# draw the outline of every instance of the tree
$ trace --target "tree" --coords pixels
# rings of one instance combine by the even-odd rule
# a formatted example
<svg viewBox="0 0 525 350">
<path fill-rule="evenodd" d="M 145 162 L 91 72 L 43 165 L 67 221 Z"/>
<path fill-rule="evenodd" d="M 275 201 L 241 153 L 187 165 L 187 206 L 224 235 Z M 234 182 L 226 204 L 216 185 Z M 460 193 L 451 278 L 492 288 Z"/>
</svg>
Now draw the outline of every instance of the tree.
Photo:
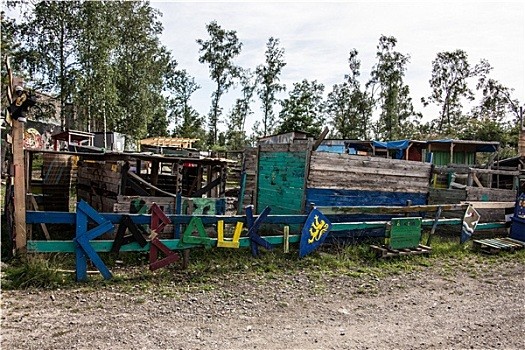
<svg viewBox="0 0 525 350">
<path fill-rule="evenodd" d="M 279 115 L 280 123 L 277 132 L 282 133 L 296 131 L 303 131 L 316 136 L 320 134 L 324 121 L 324 106 L 323 99 L 324 85 L 319 83 L 315 80 L 311 82 L 305 79 L 300 83 L 294 83 L 294 89 L 289 93 L 289 97 L 282 101 L 282 108 Z"/>
<path fill-rule="evenodd" d="M 112 130 L 141 138 L 151 132 L 167 134 L 166 102 L 162 94 L 164 79 L 170 58 L 169 52 L 160 44 L 159 37 L 163 28 L 158 18 L 159 12 L 150 7 L 148 2 L 131 2 L 123 1 L 101 2 L 80 1 L 74 2 L 57 2 L 43 1 L 36 4 L 21 27 L 24 35 L 23 46 L 19 51 L 25 56 L 24 67 L 34 87 L 59 96 L 62 126 L 66 128 L 74 127 L 89 130 Z M 74 107 L 75 117 L 64 114 L 71 103 Z"/>
<path fill-rule="evenodd" d="M 74 92 L 74 70 L 77 64 L 76 49 L 80 27 L 79 14 L 82 3 L 76 2 L 41 1 L 36 4 L 33 10 L 33 19 L 21 27 L 25 43 L 23 55 L 32 59 L 26 61 L 25 65 L 36 88 L 57 92 L 60 103 L 60 111 L 61 127 L 69 128 L 69 120 L 65 117 L 66 105 Z"/>
<path fill-rule="evenodd" d="M 77 46 L 78 56 L 78 67 L 75 73 L 75 86 L 74 99 L 76 110 L 76 118 L 74 128 L 90 130 L 107 130 L 107 121 L 112 119 L 113 113 L 118 107 L 118 94 L 114 82 L 119 72 L 113 64 L 112 59 L 114 49 L 119 43 L 118 32 L 114 30 L 115 26 L 114 4 L 108 2 L 86 1 L 80 9 L 80 33 Z M 97 23 L 96 27 L 91 23 Z"/>
<path fill-rule="evenodd" d="M 216 84 L 216 88 L 212 95 L 212 104 L 209 116 L 208 124 L 210 128 L 210 145 L 217 143 L 217 126 L 222 110 L 219 105 L 220 100 L 224 93 L 226 93 L 234 83 L 234 78 L 238 77 L 239 73 L 239 68 L 233 64 L 233 59 L 240 54 L 241 50 L 242 44 L 237 37 L 236 31 L 228 31 L 221 28 L 215 20 L 206 26 L 210 39 L 206 41 L 198 38 L 197 42 L 200 46 L 199 53 L 200 53 L 199 62 L 209 64 L 210 76 Z"/>
<path fill-rule="evenodd" d="M 204 131 L 202 128 L 203 121 L 197 111 L 190 105 L 191 95 L 201 87 L 196 83 L 194 78 L 189 75 L 186 70 L 175 70 L 176 62 L 173 61 L 170 65 L 173 72 L 167 79 L 167 90 L 171 94 L 168 100 L 169 111 L 169 120 L 175 124 L 172 135 L 177 137 L 196 138 L 202 139 L 204 136 Z"/>
<path fill-rule="evenodd" d="M 457 125 L 465 125 L 466 119 L 462 110 L 463 106 L 462 99 L 474 100 L 474 95 L 468 84 L 468 79 L 479 75 L 484 76 L 492 69 L 486 60 L 482 60 L 473 67 L 470 66 L 466 52 L 462 50 L 457 50 L 452 52 L 444 52 L 438 53 L 436 58 L 432 64 L 432 77 L 429 82 L 432 89 L 432 94 L 426 99 L 422 97 L 422 102 L 426 106 L 432 103 L 440 106 L 440 113 L 437 119 L 432 122 L 437 125 L 437 133 L 455 137 Z"/>
<path fill-rule="evenodd" d="M 479 106 L 472 111 L 473 116 L 482 116 L 484 115 L 490 117 L 491 119 L 503 121 L 503 120 L 513 118 L 514 122 L 518 122 L 520 118 L 520 114 L 519 101 L 511 96 L 514 89 L 508 88 L 495 80 L 482 75 L 477 84 L 477 89 L 482 91 L 482 98 Z"/>
<path fill-rule="evenodd" d="M 237 99 L 229 115 L 228 122 L 228 129 L 225 136 L 227 149 L 238 150 L 244 148 L 246 144 L 245 122 L 247 117 L 253 113 L 251 110 L 250 104 L 253 100 L 253 96 L 257 85 L 257 81 L 254 74 L 249 70 L 244 70 L 241 76 L 242 97 Z"/>
<path fill-rule="evenodd" d="M 515 149 L 518 143 L 520 120 L 519 102 L 511 96 L 513 90 L 506 87 L 497 81 L 482 75 L 478 82 L 477 87 L 482 93 L 482 97 L 478 106 L 475 106 L 468 117 L 468 123 L 462 128 L 459 136 L 463 139 L 471 140 L 490 141 L 496 141 L 500 142 L 501 148 L 501 155 L 512 156 L 515 154 Z"/>
<path fill-rule="evenodd" d="M 160 44 L 159 37 L 163 30 L 161 22 L 158 20 L 159 12 L 150 7 L 148 3 L 123 1 L 118 3 L 112 2 L 116 25 L 114 29 L 118 36 L 119 43 L 114 50 L 113 68 L 119 73 L 114 76 L 118 105 L 116 109 L 111 112 L 112 119 L 108 119 L 108 127 L 113 130 L 140 138 L 150 136 L 167 135 L 167 101 L 162 95 L 164 84 L 164 79 L 168 71 L 170 60 L 170 55 L 166 48 Z M 157 128 L 152 128 L 151 124 L 156 124 Z M 158 126 L 163 126 L 159 131 Z M 150 130 L 155 130 L 154 135 Z"/>
<path fill-rule="evenodd" d="M 371 75 L 371 80 L 367 83 L 367 87 L 371 87 L 375 102 L 379 105 L 381 110 L 378 122 L 376 127 L 377 133 L 376 137 L 387 140 L 402 138 L 409 136 L 411 126 L 420 115 L 415 113 L 413 108 L 412 101 L 409 95 L 410 91 L 408 86 L 404 84 L 403 79 L 410 56 L 401 53 L 394 50 L 397 43 L 397 39 L 393 37 L 387 37 L 383 35 L 379 38 L 378 50 L 376 55 L 378 62 L 374 65 Z"/>
<path fill-rule="evenodd" d="M 262 129 L 260 132 L 261 136 L 266 136 L 272 133 L 273 126 L 275 121 L 275 117 L 273 107 L 277 100 L 275 94 L 285 90 L 285 85 L 279 83 L 279 76 L 283 68 L 286 64 L 283 59 L 284 55 L 284 48 L 279 48 L 280 40 L 270 37 L 266 45 L 265 57 L 266 59 L 265 64 L 259 65 L 256 70 L 257 77 L 260 83 L 260 87 L 257 91 L 258 95 L 261 100 L 262 104 L 261 108 L 263 112 Z"/>
<path fill-rule="evenodd" d="M 1 63 L 2 89 L 1 97 L 2 99 L 2 109 L 7 108 L 8 105 L 7 96 L 5 92 L 5 87 L 8 83 L 6 65 L 5 67 L 4 61 L 7 57 L 11 58 L 10 62 L 12 71 L 17 71 L 19 68 L 17 64 L 18 60 L 12 58 L 16 53 L 20 46 L 19 39 L 17 36 L 17 25 L 15 20 L 7 17 L 3 11 L 0 13 L 1 17 L 1 29 L 0 33 L 1 37 L 0 44 L 2 65 Z"/>
<path fill-rule="evenodd" d="M 346 81 L 341 84 L 337 84 L 333 86 L 333 90 L 328 95 L 326 105 L 326 110 L 331 119 L 331 123 L 334 128 L 333 135 L 344 139 L 368 139 L 368 131 L 372 110 L 372 102 L 369 94 L 365 91 L 361 91 L 360 84 L 358 80 L 360 73 L 360 62 L 357 58 L 358 51 L 354 49 L 350 51 L 349 61 L 350 73 L 345 76 Z"/>
</svg>

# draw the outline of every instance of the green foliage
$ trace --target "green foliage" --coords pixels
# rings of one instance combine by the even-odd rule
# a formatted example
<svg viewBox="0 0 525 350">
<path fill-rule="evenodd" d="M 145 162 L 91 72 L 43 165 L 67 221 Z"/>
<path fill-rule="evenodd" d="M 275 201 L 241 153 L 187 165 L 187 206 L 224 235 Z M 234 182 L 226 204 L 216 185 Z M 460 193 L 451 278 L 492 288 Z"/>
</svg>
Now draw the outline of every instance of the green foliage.
<svg viewBox="0 0 525 350">
<path fill-rule="evenodd" d="M 227 148 L 231 150 L 239 150 L 244 148 L 247 145 L 245 129 L 244 131 L 246 118 L 253 113 L 250 107 L 255 90 L 257 86 L 257 82 L 253 73 L 249 69 L 242 72 L 241 79 L 242 97 L 236 100 L 235 104 L 228 117 L 227 126 L 228 128 L 225 134 L 226 144 Z"/>
<path fill-rule="evenodd" d="M 258 66 L 256 70 L 257 78 L 260 83 L 260 87 L 257 92 L 262 104 L 261 108 L 264 114 L 261 125 L 261 129 L 256 128 L 255 132 L 259 136 L 264 136 L 271 135 L 273 131 L 275 119 L 273 108 L 274 104 L 277 102 L 276 93 L 280 92 L 285 90 L 285 85 L 279 83 L 279 76 L 286 64 L 284 61 L 284 48 L 279 48 L 280 40 L 270 37 L 266 45 L 265 57 L 266 59 L 265 63 Z"/>
<path fill-rule="evenodd" d="M 114 65 L 120 74 L 115 75 L 117 96 L 120 108 L 113 112 L 114 116 L 109 124 L 110 129 L 126 134 L 133 133 L 136 137 L 153 136 L 147 134 L 147 125 L 151 122 L 160 122 L 159 118 L 166 118 L 166 107 L 161 94 L 163 89 L 164 79 L 171 58 L 165 47 L 160 44 L 159 36 L 162 32 L 162 25 L 158 19 L 159 13 L 150 7 L 148 3 L 123 1 L 115 4 L 119 11 L 115 13 L 118 24 L 116 28 L 120 42 L 115 51 L 115 60 Z"/>
<path fill-rule="evenodd" d="M 414 111 L 410 94 L 409 87 L 405 85 L 403 80 L 410 57 L 394 50 L 397 43 L 397 39 L 393 37 L 387 37 L 382 35 L 379 40 L 376 56 L 378 60 L 371 73 L 371 80 L 367 83 L 367 87 L 372 87 L 372 96 L 378 93 L 376 101 L 381 110 L 379 120 L 376 127 L 376 138 L 384 140 L 392 140 L 404 138 L 410 138 L 414 132 L 414 125 L 422 116 Z"/>
<path fill-rule="evenodd" d="M 224 30 L 215 20 L 206 26 L 207 31 L 210 37 L 209 40 L 198 39 L 197 43 L 200 47 L 199 51 L 202 55 L 198 58 L 200 63 L 207 63 L 209 66 L 210 76 L 216 84 L 216 89 L 212 95 L 212 104 L 209 116 L 208 124 L 210 128 L 208 143 L 212 145 L 217 142 L 218 130 L 217 125 L 222 112 L 219 103 L 221 98 L 230 88 L 234 84 L 234 79 L 239 76 L 239 68 L 233 63 L 233 59 L 240 54 L 241 50 L 242 44 L 237 37 L 236 31 L 232 30 L 230 31 Z"/>
<path fill-rule="evenodd" d="M 294 83 L 294 89 L 289 92 L 289 97 L 282 101 L 282 108 L 279 115 L 280 123 L 278 130 L 279 133 L 283 133 L 295 131 L 303 131 L 311 134 L 316 137 L 320 134 L 325 121 L 323 97 L 324 85 L 315 81 L 310 82 L 305 79 L 300 83 Z"/>
<path fill-rule="evenodd" d="M 433 103 L 441 107 L 440 116 L 432 122 L 437 133 L 446 135 L 450 137 L 456 137 L 461 130 L 462 126 L 466 125 L 466 118 L 463 112 L 462 99 L 470 101 L 474 101 L 474 95 L 468 84 L 469 79 L 475 77 L 483 77 L 490 72 L 491 68 L 487 61 L 483 60 L 478 64 L 473 67 L 469 65 L 467 53 L 462 50 L 457 50 L 453 52 L 440 52 L 432 63 L 432 77 L 430 81 L 430 85 L 432 89 L 432 94 L 427 98 L 421 98 L 424 106 Z"/>
<path fill-rule="evenodd" d="M 358 78 L 360 74 L 360 62 L 357 58 L 358 51 L 354 49 L 350 51 L 349 63 L 350 73 L 345 76 L 346 80 L 344 83 L 333 86 L 333 90 L 328 95 L 326 103 L 326 110 L 334 128 L 332 133 L 334 137 L 345 139 L 369 139 L 369 129 L 371 122 L 372 110 L 373 102 L 369 93 L 361 90 Z"/>
<path fill-rule="evenodd" d="M 201 87 L 195 83 L 195 79 L 188 74 L 186 70 L 175 70 L 177 63 L 172 60 L 167 78 L 167 89 L 171 94 L 168 99 L 169 113 L 169 120 L 175 124 L 172 135 L 176 137 L 195 138 L 203 140 L 205 137 L 205 132 L 202 126 L 203 120 L 196 110 L 190 104 L 191 95 Z"/>
<path fill-rule="evenodd" d="M 148 2 L 139 1 L 131 2 L 123 1 L 101 2 L 90 1 L 58 2 L 42 1 L 31 6 L 25 21 L 16 27 L 23 37 L 18 38 L 21 44 L 14 56 L 23 64 L 14 74 L 28 76 L 27 80 L 34 88 L 58 95 L 61 125 L 66 128 L 85 130 L 112 130 L 140 138 L 152 133 L 163 135 L 167 134 L 166 106 L 162 91 L 170 54 L 160 43 L 159 36 L 162 32 L 162 25 L 158 19 L 159 13 L 150 7 Z"/>
<path fill-rule="evenodd" d="M 76 51 L 81 25 L 79 18 L 81 2 L 59 2 L 43 1 L 35 4 L 32 20 L 21 25 L 21 31 L 24 37 L 24 45 L 21 51 L 28 59 L 24 61 L 24 67 L 28 72 L 36 88 L 52 91 L 59 91 L 61 126 L 69 127 L 69 121 L 66 117 L 65 105 L 74 93 L 75 88 L 74 84 L 75 68 L 78 62 Z"/>
<path fill-rule="evenodd" d="M 411 56 L 396 51 L 397 39 L 391 36 L 380 36 L 370 81 L 362 89 L 358 80 L 361 66 L 356 48 L 351 50 L 348 59 L 349 71 L 342 83 L 335 85 L 323 102 L 324 85 L 307 79 L 295 84 L 285 100 L 279 101 L 278 94 L 287 88 L 279 80 L 286 63 L 280 40 L 270 36 L 266 44 L 265 61 L 256 67 L 255 76 L 234 64 L 234 59 L 240 55 L 242 46 L 235 30 L 225 30 L 215 21 L 205 25 L 209 38 L 196 40 L 199 47 L 199 62 L 208 64 L 210 77 L 216 87 L 211 96 L 211 105 L 205 130 L 205 120 L 190 104 L 191 95 L 200 88 L 184 69 L 177 69 L 177 63 L 159 39 L 163 30 L 158 11 L 150 7 L 148 1 L 40 1 L 36 2 L 8 2 L 7 7 L 18 9 L 22 16 L 19 23 L 2 13 L 1 54 L 10 56 L 15 75 L 23 77 L 31 87 L 57 96 L 58 105 L 55 111 L 52 103 L 42 102 L 34 111 L 36 118 L 49 117 L 59 110 L 62 127 L 94 131 L 106 129 L 130 135 L 137 139 L 150 136 L 167 136 L 170 125 L 174 125 L 173 136 L 196 138 L 221 149 L 238 149 L 255 142 L 255 138 L 277 132 L 306 131 L 318 136 L 328 117 L 333 129 L 332 136 L 350 139 L 397 139 L 406 138 L 427 139 L 448 137 L 500 141 L 505 154 L 513 154 L 518 134 L 515 126 L 519 118 L 519 101 L 512 97 L 513 90 L 487 76 L 492 69 L 485 59 L 473 66 L 469 63 L 467 53 L 461 50 L 438 53 L 432 64 L 431 95 L 421 100 L 425 105 L 434 104 L 440 107 L 440 113 L 431 122 L 420 125 L 422 115 L 414 110 L 409 88 L 404 79 Z M 256 121 L 250 138 L 246 136 L 245 121 L 253 113 L 250 107 L 256 93 L 261 103 L 262 118 Z M 242 96 L 230 107 L 223 109 L 220 105 L 221 99 L 236 83 L 240 82 Z M 475 94 L 468 84 L 475 79 L 482 98 L 469 113 L 464 111 L 464 101 L 473 102 Z M 374 108 L 379 111 L 379 121 L 372 123 L 371 118 Z M 276 119 L 274 108 L 280 101 L 282 109 Z M 2 64 L 2 83 L 6 82 L 5 68 Z M 218 127 L 222 122 L 228 129 L 221 133 Z M 229 110 L 227 117 L 223 121 L 223 110 Z M 7 105 L 4 93 L 1 104 Z"/>
</svg>

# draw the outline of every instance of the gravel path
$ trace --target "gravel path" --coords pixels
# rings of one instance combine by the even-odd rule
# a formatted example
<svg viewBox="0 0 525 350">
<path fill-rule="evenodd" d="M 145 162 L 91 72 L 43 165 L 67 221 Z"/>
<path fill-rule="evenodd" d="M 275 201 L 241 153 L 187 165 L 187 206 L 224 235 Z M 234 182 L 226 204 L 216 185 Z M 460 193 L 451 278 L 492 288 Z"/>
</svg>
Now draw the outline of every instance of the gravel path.
<svg viewBox="0 0 525 350">
<path fill-rule="evenodd" d="M 421 267 L 421 271 L 404 273 L 380 278 L 369 276 L 325 276 L 305 272 L 292 276 L 271 277 L 237 274 L 208 281 L 196 290 L 191 286 L 179 286 L 170 294 L 168 286 L 145 290 L 141 286 L 105 285 L 96 290 L 90 287 L 49 291 L 3 291 L 2 296 L 2 349 L 334 349 L 523 349 L 525 342 L 525 265 L 509 261 L 496 265 L 477 265 L 473 269 L 451 268 L 444 266 Z"/>
</svg>

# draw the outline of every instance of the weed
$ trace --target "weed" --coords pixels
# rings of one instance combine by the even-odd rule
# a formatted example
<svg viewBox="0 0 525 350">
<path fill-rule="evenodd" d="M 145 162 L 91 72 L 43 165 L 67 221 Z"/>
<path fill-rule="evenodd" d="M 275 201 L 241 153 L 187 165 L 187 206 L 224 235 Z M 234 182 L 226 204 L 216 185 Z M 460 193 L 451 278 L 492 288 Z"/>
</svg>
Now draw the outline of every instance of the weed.
<svg viewBox="0 0 525 350">
<path fill-rule="evenodd" d="M 66 285 L 74 281 L 69 276 L 58 270 L 59 265 L 53 259 L 49 260 L 46 260 L 38 256 L 31 256 L 24 262 L 17 262 L 13 261 L 11 265 L 7 267 L 3 273 L 2 279 L 2 287 L 6 289 L 44 288 L 47 289 L 51 289 Z"/>
</svg>

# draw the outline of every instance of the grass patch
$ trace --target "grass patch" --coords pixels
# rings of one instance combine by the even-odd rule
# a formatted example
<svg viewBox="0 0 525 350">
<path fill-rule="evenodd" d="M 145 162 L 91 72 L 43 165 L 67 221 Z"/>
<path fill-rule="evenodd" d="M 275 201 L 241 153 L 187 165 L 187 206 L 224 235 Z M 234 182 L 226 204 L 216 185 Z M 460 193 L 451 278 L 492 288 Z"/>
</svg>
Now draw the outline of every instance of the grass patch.
<svg viewBox="0 0 525 350">
<path fill-rule="evenodd" d="M 2 270 L 2 288 L 7 289 L 25 289 L 30 288 L 49 289 L 53 289 L 66 286 L 72 284 L 74 281 L 69 274 L 60 271 L 60 265 L 53 259 L 46 259 L 41 256 L 29 256 L 26 262 L 15 263 Z"/>
<path fill-rule="evenodd" d="M 525 250 L 497 255 L 487 255 L 473 251 L 470 244 L 460 245 L 457 239 L 433 237 L 431 256 L 407 256 L 388 259 L 378 259 L 371 250 L 368 242 L 350 245 L 338 244 L 326 245 L 303 258 L 299 258 L 298 247 L 291 247 L 290 253 L 285 253 L 278 247 L 271 251 L 260 249 L 260 257 L 253 258 L 249 249 L 212 249 L 196 248 L 191 250 L 189 267 L 183 271 L 178 263 L 152 272 L 148 269 L 148 254 L 143 252 L 124 252 L 119 254 L 101 253 L 100 255 L 113 274 L 113 279 L 105 281 L 99 274 L 90 275 L 88 281 L 80 286 L 87 289 L 115 288 L 128 293 L 142 293 L 154 290 L 162 296 L 176 298 L 179 292 L 207 292 L 216 289 L 218 284 L 236 280 L 236 276 L 247 274 L 254 284 L 266 283 L 284 276 L 306 274 L 321 292 L 324 288 L 323 278 L 328 277 L 347 276 L 369 280 L 424 270 L 436 265 L 440 274 L 445 277 L 455 275 L 458 271 L 467 272 L 471 278 L 477 278 L 490 270 L 492 265 L 506 262 L 525 263 Z M 74 254 L 41 254 L 37 256 L 30 256 L 27 262 L 12 262 L 2 273 L 2 287 L 8 289 L 73 287 L 78 288 L 79 284 L 74 282 Z M 370 292 L 370 288 L 363 287 L 362 293 Z M 60 272 L 67 268 L 69 273 Z M 475 266 L 476 270 L 470 270 Z"/>
</svg>

